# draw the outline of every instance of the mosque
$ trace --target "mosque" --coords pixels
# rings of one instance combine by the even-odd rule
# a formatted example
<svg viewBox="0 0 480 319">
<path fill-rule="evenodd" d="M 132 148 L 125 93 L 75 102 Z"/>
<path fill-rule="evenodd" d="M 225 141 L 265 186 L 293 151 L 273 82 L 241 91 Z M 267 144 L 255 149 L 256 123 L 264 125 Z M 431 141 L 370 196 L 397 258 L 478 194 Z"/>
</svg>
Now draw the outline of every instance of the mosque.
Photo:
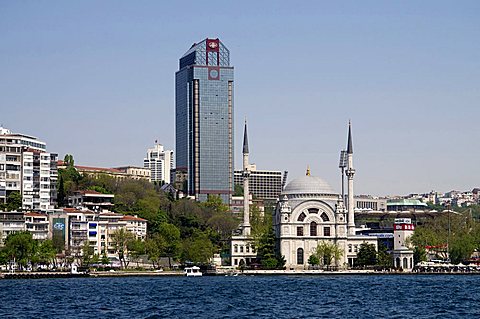
<svg viewBox="0 0 480 319">
<path fill-rule="evenodd" d="M 346 169 L 345 174 L 348 180 L 348 194 L 345 205 L 343 196 L 334 191 L 326 181 L 319 177 L 312 176 L 308 168 L 306 175 L 295 179 L 286 185 L 280 196 L 275 212 L 274 225 L 280 253 L 285 257 L 287 269 L 305 269 L 308 265 L 308 258 L 315 252 L 318 245 L 322 242 L 326 242 L 336 245 L 342 253 L 340 258 L 335 262 L 337 266 L 352 266 L 360 245 L 365 242 L 377 246 L 377 237 L 357 235 L 355 227 L 354 214 L 354 197 L 353 186 L 355 171 L 353 167 L 353 146 L 351 124 L 349 124 L 346 158 Z"/>
<path fill-rule="evenodd" d="M 354 218 L 354 190 L 353 146 L 351 124 L 349 124 L 347 147 L 345 154 L 345 172 L 348 182 L 348 194 L 346 198 L 333 190 L 331 186 L 320 177 L 312 176 L 308 168 L 306 175 L 293 180 L 286 185 L 279 198 L 273 217 L 273 223 L 277 240 L 277 248 L 286 261 L 286 269 L 307 269 L 309 257 L 314 254 L 318 245 L 323 242 L 336 245 L 341 252 L 341 257 L 334 261 L 335 265 L 342 267 L 353 266 L 359 248 L 362 243 L 374 244 L 377 249 L 377 237 L 357 235 Z M 240 228 L 242 233 L 232 238 L 232 266 L 237 266 L 241 262 L 247 264 L 256 257 L 255 252 L 249 244 L 250 234 L 249 211 L 247 195 L 244 195 L 244 219 Z M 243 152 L 244 166 L 244 194 L 248 194 L 248 142 L 245 123 Z"/>
</svg>

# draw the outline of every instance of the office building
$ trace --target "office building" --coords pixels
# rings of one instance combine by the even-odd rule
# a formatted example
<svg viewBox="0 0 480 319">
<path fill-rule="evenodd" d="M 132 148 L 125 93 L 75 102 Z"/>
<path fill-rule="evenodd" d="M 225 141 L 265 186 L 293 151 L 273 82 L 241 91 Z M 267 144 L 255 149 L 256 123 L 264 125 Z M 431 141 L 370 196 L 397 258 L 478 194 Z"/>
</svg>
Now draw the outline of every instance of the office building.
<svg viewBox="0 0 480 319">
<path fill-rule="evenodd" d="M 147 149 L 147 156 L 144 160 L 144 168 L 149 169 L 151 173 L 150 178 L 152 182 L 163 183 L 171 183 L 171 176 L 170 174 L 173 167 L 173 161 L 174 159 L 172 150 L 164 150 L 164 146 L 160 144 L 156 143 L 153 148 Z"/>
<path fill-rule="evenodd" d="M 254 197 L 255 199 L 270 200 L 276 200 L 279 196 L 282 190 L 283 182 L 284 179 L 281 171 L 263 170 L 257 170 L 255 164 L 249 165 L 250 177 L 249 182 L 250 188 L 250 192 Z M 243 170 L 235 170 L 234 175 L 234 184 L 239 185 L 243 187 L 243 176 L 242 178 Z"/>
<path fill-rule="evenodd" d="M 181 57 L 176 75 L 176 175 L 185 176 L 187 181 L 186 188 L 188 195 L 193 195 L 197 200 L 205 201 L 209 194 L 220 195 L 224 202 L 228 204 L 233 191 L 233 90 L 234 70 L 230 63 L 230 52 L 219 39 L 207 39 L 195 44 Z"/>
</svg>

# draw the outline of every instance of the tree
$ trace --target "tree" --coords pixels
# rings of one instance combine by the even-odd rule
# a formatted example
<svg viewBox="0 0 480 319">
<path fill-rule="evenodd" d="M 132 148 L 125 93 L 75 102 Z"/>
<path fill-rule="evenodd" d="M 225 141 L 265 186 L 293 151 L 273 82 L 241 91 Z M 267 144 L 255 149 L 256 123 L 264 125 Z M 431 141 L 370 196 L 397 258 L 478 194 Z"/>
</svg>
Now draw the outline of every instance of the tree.
<svg viewBox="0 0 480 319">
<path fill-rule="evenodd" d="M 336 265 L 343 255 L 343 251 L 334 243 L 327 241 L 321 241 L 317 246 L 316 250 L 316 254 L 321 264 L 326 266 L 330 266 L 333 260 L 334 261 Z"/>
<path fill-rule="evenodd" d="M 65 207 L 65 203 L 66 203 L 65 199 L 66 199 L 65 189 L 64 180 L 62 175 L 60 175 L 58 184 L 57 203 L 58 207 Z"/>
<path fill-rule="evenodd" d="M 115 230 L 112 235 L 113 242 L 115 249 L 117 253 L 123 269 L 127 269 L 129 261 L 127 257 L 128 257 L 128 247 L 130 242 L 134 240 L 134 235 L 123 227 Z"/>
<path fill-rule="evenodd" d="M 22 197 L 19 191 L 13 191 L 12 193 L 11 191 L 7 197 L 6 202 L 5 204 L 0 204 L 0 210 L 9 211 L 20 211 L 22 208 Z"/>
<path fill-rule="evenodd" d="M 415 265 L 420 262 L 425 261 L 427 261 L 427 257 L 425 248 L 421 246 L 415 246 L 414 249 L 413 260 Z"/>
<path fill-rule="evenodd" d="M 89 241 L 87 240 L 85 241 L 84 242 L 82 248 L 82 256 L 81 263 L 82 267 L 86 267 L 88 268 L 94 261 L 93 262 L 94 252 L 94 248 L 91 246 Z"/>
<path fill-rule="evenodd" d="M 188 261 L 199 264 L 205 264 L 209 263 L 213 256 L 214 252 L 214 247 L 207 234 L 199 231 L 191 238 L 187 238 L 183 240 L 182 246 L 182 250 L 181 257 L 184 262 Z"/>
<path fill-rule="evenodd" d="M 2 250 L 9 261 L 14 261 L 20 265 L 20 269 L 24 269 L 31 261 L 35 254 L 36 253 L 37 243 L 33 238 L 30 232 L 25 231 L 8 235 L 6 239 L 4 248 Z"/>
<path fill-rule="evenodd" d="M 234 187 L 234 196 L 243 196 L 244 192 L 244 190 L 242 186 L 238 184 L 235 184 Z"/>
<path fill-rule="evenodd" d="M 313 266 L 316 266 L 320 264 L 320 260 L 316 254 L 313 254 L 309 256 L 308 263 L 309 264 Z"/>
<path fill-rule="evenodd" d="M 385 268 L 389 268 L 393 267 L 393 260 L 391 255 L 389 254 L 388 254 L 386 246 L 382 244 L 379 244 L 377 256 L 377 265 L 382 267 Z"/>
<path fill-rule="evenodd" d="M 359 266 L 366 266 L 375 265 L 377 261 L 377 252 L 375 248 L 375 245 L 364 242 L 360 246 L 357 255 L 356 264 Z"/>
<path fill-rule="evenodd" d="M 110 260 L 107 255 L 105 249 L 102 254 L 102 256 L 100 260 L 101 264 L 105 267 L 105 266 L 110 265 Z"/>
<path fill-rule="evenodd" d="M 37 263 L 48 266 L 52 263 L 55 263 L 56 251 L 52 240 L 45 240 L 39 244 L 37 248 L 35 256 L 36 263 Z"/>
<path fill-rule="evenodd" d="M 154 234 L 151 238 L 147 238 L 145 241 L 145 251 L 148 256 L 148 258 L 152 263 L 153 268 L 155 268 L 159 267 L 160 259 L 165 249 L 166 245 L 166 243 L 163 237 L 158 234 Z"/>
<path fill-rule="evenodd" d="M 159 234 L 163 239 L 165 241 L 165 245 L 163 253 L 164 256 L 168 257 L 169 263 L 169 268 L 172 269 L 171 262 L 172 258 L 176 258 L 178 255 L 180 247 L 180 231 L 175 225 L 167 223 L 162 223 L 159 228 Z"/>
<path fill-rule="evenodd" d="M 145 246 L 144 242 L 140 239 L 135 239 L 131 241 L 128 244 L 129 255 L 133 261 L 137 263 L 137 269 L 139 266 L 138 262 L 141 256 L 145 254 Z"/>
</svg>

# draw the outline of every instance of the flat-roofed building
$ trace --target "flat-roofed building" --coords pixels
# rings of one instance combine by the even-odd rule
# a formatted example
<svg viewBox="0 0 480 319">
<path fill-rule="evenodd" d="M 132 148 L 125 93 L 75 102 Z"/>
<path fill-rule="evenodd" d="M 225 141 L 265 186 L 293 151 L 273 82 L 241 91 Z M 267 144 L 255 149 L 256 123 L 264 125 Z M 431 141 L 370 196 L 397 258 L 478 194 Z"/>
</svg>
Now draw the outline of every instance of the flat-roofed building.
<svg viewBox="0 0 480 319">
<path fill-rule="evenodd" d="M 25 225 L 25 229 L 32 234 L 33 239 L 38 240 L 44 240 L 48 239 L 49 233 L 49 224 L 48 215 L 34 212 L 28 212 L 24 214 Z"/>
<path fill-rule="evenodd" d="M 15 211 L 11 212 L 0 212 L 0 246 L 3 246 L 8 235 L 19 232 L 25 231 L 25 221 L 23 212 L 18 212 Z"/>
<path fill-rule="evenodd" d="M 0 202 L 5 203 L 9 195 L 14 192 L 18 192 L 22 197 L 22 208 L 26 210 L 45 211 L 54 207 L 57 195 L 56 187 L 57 181 L 57 154 L 47 152 L 45 143 L 32 136 L 13 132 L 0 126 Z"/>
<path fill-rule="evenodd" d="M 96 191 L 90 190 L 75 191 L 73 195 L 68 197 L 68 203 L 70 207 L 83 207 L 89 210 L 93 211 L 100 212 L 104 210 L 110 210 L 114 205 L 113 201 L 115 196 L 112 194 L 104 194 Z"/>
<path fill-rule="evenodd" d="M 163 145 L 157 143 L 157 140 L 154 147 L 147 150 L 147 155 L 144 159 L 144 168 L 149 170 L 151 172 L 150 177 L 152 182 L 167 183 L 171 183 L 171 171 L 173 168 L 174 154 L 173 150 L 165 150 Z"/>
<path fill-rule="evenodd" d="M 249 179 L 249 192 L 253 195 L 255 199 L 270 200 L 276 200 L 280 194 L 282 190 L 283 184 L 283 174 L 285 174 L 280 171 L 266 170 L 257 170 L 256 166 L 256 164 L 249 165 L 250 176 Z M 237 185 L 242 186 L 243 184 L 242 170 L 235 170 L 234 175 L 234 184 Z"/>
</svg>

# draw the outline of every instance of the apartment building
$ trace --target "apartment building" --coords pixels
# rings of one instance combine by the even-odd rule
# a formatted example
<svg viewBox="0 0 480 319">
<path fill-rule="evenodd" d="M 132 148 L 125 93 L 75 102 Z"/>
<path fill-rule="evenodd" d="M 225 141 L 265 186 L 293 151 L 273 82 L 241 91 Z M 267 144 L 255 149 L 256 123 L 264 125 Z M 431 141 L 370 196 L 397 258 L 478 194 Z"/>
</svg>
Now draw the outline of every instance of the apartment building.
<svg viewBox="0 0 480 319">
<path fill-rule="evenodd" d="M 6 203 L 9 195 L 13 192 L 19 192 L 22 197 L 22 208 L 26 210 L 43 211 L 53 208 L 56 203 L 57 192 L 56 187 L 58 177 L 57 172 L 57 154 L 47 152 L 45 143 L 32 136 L 18 133 L 13 133 L 6 128 L 0 127 L 0 202 Z"/>
</svg>

